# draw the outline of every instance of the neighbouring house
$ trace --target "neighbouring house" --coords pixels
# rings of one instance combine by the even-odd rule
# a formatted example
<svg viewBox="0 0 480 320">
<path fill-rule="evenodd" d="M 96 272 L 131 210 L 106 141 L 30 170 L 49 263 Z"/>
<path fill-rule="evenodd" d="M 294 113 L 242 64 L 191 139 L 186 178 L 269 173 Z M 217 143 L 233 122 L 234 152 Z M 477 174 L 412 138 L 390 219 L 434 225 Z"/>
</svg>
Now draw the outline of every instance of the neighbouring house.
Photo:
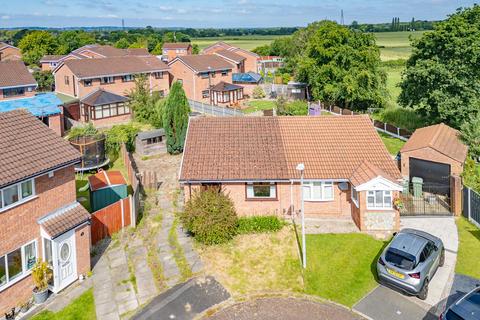
<svg viewBox="0 0 480 320">
<path fill-rule="evenodd" d="M 243 87 L 232 84 L 232 75 L 233 65 L 219 56 L 213 55 L 197 55 L 181 56 L 176 58 L 169 63 L 170 71 L 173 77 L 173 81 L 177 81 L 181 82 L 185 91 L 187 98 L 192 100 L 215 105 L 234 106 L 241 100 L 243 100 Z"/>
<path fill-rule="evenodd" d="M 220 41 L 207 47 L 202 50 L 202 54 L 213 54 L 217 52 L 221 52 L 225 50 L 232 52 L 245 58 L 244 65 L 244 72 L 258 72 L 258 60 L 260 57 L 259 55 L 250 51 L 236 47 L 230 45 L 222 41 Z"/>
<path fill-rule="evenodd" d="M 275 215 L 286 218 L 298 213 L 301 206 L 301 174 L 296 169 L 299 164 L 304 164 L 304 185 L 305 213 L 306 217 L 353 220 L 361 231 L 397 230 L 399 226 L 399 213 L 393 204 L 402 189 L 400 172 L 367 115 L 331 117 L 324 116 L 312 117 L 218 117 L 190 118 L 179 180 L 183 187 L 186 201 L 197 191 L 209 186 L 221 187 L 232 198 L 239 216 L 260 215 Z"/>
<path fill-rule="evenodd" d="M 27 97 L 35 95 L 37 83 L 33 76 L 22 61 L 0 61 L 0 101 L 10 99 L 17 99 L 23 97 Z"/>
<path fill-rule="evenodd" d="M 268 73 L 274 73 L 280 68 L 284 66 L 284 61 L 282 57 L 276 56 L 260 56 L 258 60 L 258 68 L 257 72 L 259 73 L 263 72 L 264 75 Z"/>
<path fill-rule="evenodd" d="M 54 292 L 60 291 L 90 271 L 90 215 L 76 200 L 74 165 L 80 161 L 80 154 L 66 141 L 58 136 L 27 111 L 22 110 L 0 113 L 0 165 L 2 169 L 0 175 L 0 314 L 27 301 L 32 295 L 33 284 L 31 270 L 37 260 L 42 260 L 48 263 L 53 274 L 49 288 Z"/>
<path fill-rule="evenodd" d="M 141 156 L 149 156 L 167 152 L 166 143 L 166 134 L 164 129 L 157 129 L 148 131 L 139 132 L 135 140 L 135 152 Z"/>
<path fill-rule="evenodd" d="M 260 85 L 262 81 L 262 77 L 260 74 L 252 72 L 247 72 L 249 73 L 234 73 L 232 76 L 232 80 L 233 84 L 240 85 L 244 88 L 244 94 L 247 96 L 252 96 L 254 88 L 259 85 Z"/>
<path fill-rule="evenodd" d="M 64 119 L 64 103 L 54 94 L 56 93 L 48 93 L 38 94 L 32 97 L 23 98 L 11 100 L 0 101 L 0 113 L 23 109 L 28 111 L 57 133 L 58 136 L 63 136 L 65 128 Z"/>
<path fill-rule="evenodd" d="M 468 148 L 460 139 L 460 132 L 442 123 L 418 129 L 417 129 L 405 144 L 400 151 L 401 163 L 401 171 L 403 178 L 411 184 L 414 178 L 421 178 L 423 183 L 423 189 L 434 194 L 439 194 L 444 195 L 451 199 L 452 211 L 457 215 L 461 213 L 461 176 L 468 152 Z"/>
<path fill-rule="evenodd" d="M 0 61 L 7 61 L 12 60 L 17 61 L 21 60 L 22 57 L 20 49 L 14 46 L 8 44 L 4 42 L 0 42 Z"/>
<path fill-rule="evenodd" d="M 191 55 L 193 51 L 193 48 L 190 42 L 179 42 L 177 43 L 164 43 L 162 47 L 162 53 L 164 61 L 170 61 L 179 56 Z"/>
<path fill-rule="evenodd" d="M 235 68 L 233 69 L 233 73 L 244 73 L 245 71 L 245 62 L 246 58 L 232 51 L 226 50 L 220 50 L 213 53 L 223 58 L 229 62 L 235 65 Z"/>
<path fill-rule="evenodd" d="M 80 121 L 93 121 L 102 126 L 124 121 L 130 118 L 130 110 L 126 105 L 125 97 L 135 88 L 135 77 L 141 75 L 146 77 L 150 92 L 164 96 L 168 94 L 170 83 L 169 67 L 157 57 L 124 56 L 120 57 L 93 59 L 78 59 L 66 60 L 57 67 L 53 72 L 55 79 L 55 91 L 80 100 Z"/>
<path fill-rule="evenodd" d="M 43 71 L 50 71 L 54 70 L 57 66 L 65 60 L 68 59 L 79 59 L 74 56 L 70 55 L 46 55 L 41 58 L 40 63 L 42 72 Z"/>
</svg>

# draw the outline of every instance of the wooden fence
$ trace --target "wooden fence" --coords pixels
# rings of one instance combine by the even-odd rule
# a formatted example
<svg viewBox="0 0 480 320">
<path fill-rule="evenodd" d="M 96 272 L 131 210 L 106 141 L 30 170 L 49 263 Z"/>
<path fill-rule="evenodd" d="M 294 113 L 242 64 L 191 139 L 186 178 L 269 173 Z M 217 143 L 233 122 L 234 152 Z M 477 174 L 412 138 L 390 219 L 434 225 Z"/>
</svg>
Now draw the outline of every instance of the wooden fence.
<svg viewBox="0 0 480 320">
<path fill-rule="evenodd" d="M 91 217 L 91 235 L 92 245 L 95 245 L 99 241 L 107 237 L 111 237 L 115 233 L 119 231 L 123 228 L 131 225 L 135 220 L 134 210 L 132 196 L 129 196 L 93 213 Z"/>
</svg>

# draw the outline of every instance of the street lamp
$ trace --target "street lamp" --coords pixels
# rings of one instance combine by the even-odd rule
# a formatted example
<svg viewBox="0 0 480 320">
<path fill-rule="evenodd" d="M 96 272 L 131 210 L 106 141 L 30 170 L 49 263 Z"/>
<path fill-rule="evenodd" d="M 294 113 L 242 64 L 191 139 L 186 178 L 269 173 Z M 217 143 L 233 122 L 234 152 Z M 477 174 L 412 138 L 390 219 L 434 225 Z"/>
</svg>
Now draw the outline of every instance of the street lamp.
<svg viewBox="0 0 480 320">
<path fill-rule="evenodd" d="M 302 234 L 302 265 L 305 270 L 306 266 L 306 245 L 305 230 L 305 226 L 304 205 L 304 191 L 303 184 L 305 165 L 301 163 L 297 165 L 296 170 L 300 172 L 301 180 L 300 178 L 301 198 L 301 212 Z"/>
</svg>

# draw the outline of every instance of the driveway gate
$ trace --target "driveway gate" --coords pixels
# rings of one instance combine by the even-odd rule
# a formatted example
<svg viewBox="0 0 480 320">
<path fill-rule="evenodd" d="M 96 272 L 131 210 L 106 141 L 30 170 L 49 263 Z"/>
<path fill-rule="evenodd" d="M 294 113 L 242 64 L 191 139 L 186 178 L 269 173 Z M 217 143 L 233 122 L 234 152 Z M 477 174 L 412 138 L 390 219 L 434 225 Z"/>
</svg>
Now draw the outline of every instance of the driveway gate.
<svg viewBox="0 0 480 320">
<path fill-rule="evenodd" d="M 452 215 L 451 211 L 450 198 L 449 194 L 450 190 L 449 185 L 447 189 L 444 185 L 438 184 L 431 184 L 425 183 L 418 189 L 414 190 L 414 187 L 411 183 L 408 187 L 408 190 L 404 190 L 400 195 L 403 205 L 400 206 L 400 216 L 445 216 Z"/>
</svg>

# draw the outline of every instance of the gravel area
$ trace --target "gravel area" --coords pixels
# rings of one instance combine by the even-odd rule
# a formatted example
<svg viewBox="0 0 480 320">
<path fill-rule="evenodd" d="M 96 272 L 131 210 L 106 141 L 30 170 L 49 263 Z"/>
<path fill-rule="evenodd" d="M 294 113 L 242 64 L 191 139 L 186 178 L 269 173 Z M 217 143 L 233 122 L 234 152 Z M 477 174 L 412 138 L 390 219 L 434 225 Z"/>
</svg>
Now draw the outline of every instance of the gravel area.
<svg viewBox="0 0 480 320">
<path fill-rule="evenodd" d="M 210 317 L 206 317 L 203 319 L 224 320 L 278 320 L 308 320 L 312 319 L 333 320 L 341 319 L 344 320 L 359 320 L 363 318 L 353 313 L 346 309 L 333 304 L 316 302 L 304 299 L 288 298 L 263 298 L 241 303 L 231 306 L 219 311 Z"/>
</svg>

